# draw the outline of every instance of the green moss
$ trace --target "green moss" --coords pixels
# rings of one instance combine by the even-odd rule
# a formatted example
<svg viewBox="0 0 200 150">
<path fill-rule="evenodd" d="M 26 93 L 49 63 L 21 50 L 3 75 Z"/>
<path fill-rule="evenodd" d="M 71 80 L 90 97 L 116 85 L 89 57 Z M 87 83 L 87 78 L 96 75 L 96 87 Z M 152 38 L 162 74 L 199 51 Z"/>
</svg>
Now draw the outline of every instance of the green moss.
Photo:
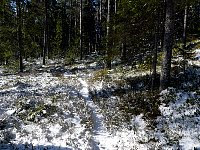
<svg viewBox="0 0 200 150">
<path fill-rule="evenodd" d="M 57 100 L 64 98 L 60 95 L 53 95 L 51 98 L 52 103 L 55 103 L 59 101 Z"/>
<path fill-rule="evenodd" d="M 6 74 L 9 73 L 14 73 L 18 72 L 19 68 L 19 62 L 14 60 L 12 61 L 10 61 L 9 64 L 5 65 L 4 68 L 4 72 L 2 72 Z"/>
<path fill-rule="evenodd" d="M 106 76 L 107 78 L 108 72 L 108 70 L 106 69 L 102 69 L 100 70 L 99 70 L 95 72 L 93 77 L 92 80 L 92 81 L 96 81 L 104 79 Z"/>
<path fill-rule="evenodd" d="M 161 96 L 160 99 L 163 103 L 168 104 L 170 102 L 175 102 L 176 98 L 177 99 L 176 91 L 173 87 L 172 89 L 168 89 L 168 93 Z"/>
<path fill-rule="evenodd" d="M 25 120 L 33 122 L 37 122 L 38 121 L 42 118 L 47 118 L 47 117 L 52 115 L 58 111 L 58 110 L 57 106 L 52 105 L 48 104 L 40 103 L 33 105 L 26 104 L 22 102 L 18 102 L 17 104 L 17 108 L 18 107 L 20 111 L 17 114 L 17 115 L 21 120 Z"/>
<path fill-rule="evenodd" d="M 196 46 L 195 48 L 197 49 L 200 48 L 200 41 Z"/>
<path fill-rule="evenodd" d="M 160 65 L 162 64 L 163 58 L 163 52 L 159 52 L 161 53 L 158 53 L 157 58 L 157 64 Z"/>
</svg>

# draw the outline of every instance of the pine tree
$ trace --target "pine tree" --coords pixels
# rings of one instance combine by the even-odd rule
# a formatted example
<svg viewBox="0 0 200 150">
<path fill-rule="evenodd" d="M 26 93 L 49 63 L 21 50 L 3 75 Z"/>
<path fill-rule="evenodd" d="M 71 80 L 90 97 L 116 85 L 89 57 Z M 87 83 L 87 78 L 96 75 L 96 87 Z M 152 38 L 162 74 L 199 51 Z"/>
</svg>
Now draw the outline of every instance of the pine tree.
<svg viewBox="0 0 200 150">
<path fill-rule="evenodd" d="M 44 35 L 44 42 L 43 57 L 43 65 L 47 64 L 46 63 L 46 57 L 48 52 L 49 42 L 49 16 L 48 12 L 49 8 L 49 1 L 47 0 L 45 0 L 45 20 Z"/>
<path fill-rule="evenodd" d="M 23 72 L 23 45 L 22 41 L 23 43 L 22 39 L 23 41 L 22 36 L 23 36 L 22 33 L 22 24 L 23 26 L 22 19 L 22 13 L 21 4 L 20 0 L 16 0 L 17 10 L 17 16 L 18 32 L 18 45 L 19 53 L 19 57 L 20 61 L 19 59 L 20 72 Z"/>
<path fill-rule="evenodd" d="M 175 6 L 175 0 L 166 0 L 166 13 L 165 26 L 164 41 L 163 50 L 164 54 L 163 57 L 163 61 L 161 73 L 160 82 L 160 90 L 163 90 L 167 88 L 170 84 L 170 80 L 171 64 L 172 54 L 173 42 L 174 28 L 174 24 Z"/>
</svg>

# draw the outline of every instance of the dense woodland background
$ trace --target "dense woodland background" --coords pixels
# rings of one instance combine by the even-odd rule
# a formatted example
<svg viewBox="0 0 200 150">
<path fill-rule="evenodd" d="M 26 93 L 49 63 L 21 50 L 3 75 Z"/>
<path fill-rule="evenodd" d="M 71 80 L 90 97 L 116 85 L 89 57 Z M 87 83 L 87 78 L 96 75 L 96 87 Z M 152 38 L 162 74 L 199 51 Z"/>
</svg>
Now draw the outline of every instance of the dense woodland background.
<svg viewBox="0 0 200 150">
<path fill-rule="evenodd" d="M 104 58 L 106 68 L 111 69 L 113 60 L 120 60 L 120 63 L 134 66 L 139 65 L 151 70 L 152 74 L 152 87 L 158 84 L 157 66 L 162 66 L 160 78 L 160 89 L 165 89 L 170 82 L 172 51 L 177 55 L 181 55 L 185 59 L 190 54 L 188 51 L 192 42 L 200 37 L 200 2 L 197 0 L 147 0 L 100 0 L 96 1 L 88 0 L 14 0 L 1 0 L 0 5 L 0 61 L 2 65 L 13 65 L 19 68 L 20 73 L 24 70 L 23 60 L 43 57 L 43 64 L 46 65 L 46 59 L 63 58 L 66 60 L 66 64 L 71 64 L 78 59 L 86 59 L 88 55 L 97 54 Z M 184 73 L 186 62 L 183 60 L 179 67 Z"/>
<path fill-rule="evenodd" d="M 111 150 L 138 149 L 142 150 L 157 149 L 174 149 L 187 150 L 200 149 L 200 37 L 200 0 L 63 0 L 0 0 L 0 149 L 20 150 L 47 149 L 59 150 L 80 149 L 97 150 L 106 149 Z"/>
</svg>

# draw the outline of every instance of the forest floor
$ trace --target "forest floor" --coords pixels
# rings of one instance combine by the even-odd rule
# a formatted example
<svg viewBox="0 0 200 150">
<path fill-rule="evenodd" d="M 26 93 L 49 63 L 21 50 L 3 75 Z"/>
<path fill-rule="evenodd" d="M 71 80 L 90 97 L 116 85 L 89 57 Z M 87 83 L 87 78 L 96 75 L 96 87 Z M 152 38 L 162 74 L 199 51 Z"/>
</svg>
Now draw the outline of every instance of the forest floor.
<svg viewBox="0 0 200 150">
<path fill-rule="evenodd" d="M 17 149 L 22 150 L 43 150 L 47 149 L 56 150 L 69 150 L 74 149 L 87 150 L 99 150 L 103 149 L 108 150 L 122 150 L 137 149 L 141 150 L 150 149 L 180 149 L 187 150 L 200 149 L 200 66 L 199 58 L 200 54 L 200 49 L 194 49 L 192 59 L 188 59 L 186 75 L 183 80 L 182 74 L 175 74 L 174 79 L 174 87 L 163 91 L 160 93 L 156 90 L 152 92 L 149 88 L 149 71 L 145 71 L 133 70 L 131 66 L 116 65 L 112 70 L 103 69 L 103 64 L 101 60 L 97 61 L 98 56 L 95 55 L 84 61 L 78 61 L 71 65 L 64 65 L 64 60 L 48 60 L 47 65 L 43 67 L 42 60 L 33 60 L 25 63 L 26 72 L 22 73 L 11 72 L 11 68 L 1 66 L 0 71 L 0 150 L 7 150 Z"/>
</svg>

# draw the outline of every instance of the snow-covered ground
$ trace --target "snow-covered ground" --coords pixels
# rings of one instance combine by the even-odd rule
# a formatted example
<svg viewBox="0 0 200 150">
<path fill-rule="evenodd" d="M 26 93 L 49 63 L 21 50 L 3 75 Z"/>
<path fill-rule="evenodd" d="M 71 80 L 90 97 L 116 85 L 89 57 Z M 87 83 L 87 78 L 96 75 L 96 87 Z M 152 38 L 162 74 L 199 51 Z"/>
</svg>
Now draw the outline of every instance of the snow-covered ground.
<svg viewBox="0 0 200 150">
<path fill-rule="evenodd" d="M 1 113 L 0 118 L 0 149 L 62 149 L 60 150 L 69 149 L 128 149 L 136 146 L 135 133 L 126 129 L 112 133 L 107 130 L 104 123 L 104 117 L 97 105 L 94 104 L 89 94 L 89 86 L 87 80 L 90 75 L 83 72 L 73 72 L 76 70 L 86 67 L 82 64 L 73 68 L 70 73 L 67 69 L 62 73 L 54 69 L 54 66 L 42 66 L 38 69 L 36 68 L 37 72 L 32 73 L 28 73 L 8 75 L 1 74 L 0 79 L 0 108 Z"/>
<path fill-rule="evenodd" d="M 123 84 L 122 76 L 130 77 L 132 73 L 133 77 L 138 76 L 131 70 L 124 73 L 116 72 L 116 70 L 106 71 L 101 68 L 97 62 L 84 63 L 80 63 L 70 66 L 65 66 L 53 60 L 49 60 L 47 66 L 41 66 L 41 60 L 36 60 L 31 63 L 25 61 L 28 71 L 21 74 L 5 74 L 6 68 L 0 67 L 0 150 L 10 150 L 14 149 L 25 150 L 41 150 L 45 149 L 58 150 L 69 150 L 74 149 L 87 150 L 122 150 L 137 149 L 141 150 L 156 149 L 180 149 L 187 150 L 200 149 L 200 88 L 189 91 L 179 90 L 172 88 L 161 92 L 159 97 L 159 107 L 160 115 L 155 118 L 147 118 L 143 112 L 138 115 L 128 114 L 130 119 L 125 121 L 123 114 L 117 104 L 122 98 L 118 95 L 112 95 L 112 90 L 116 90 L 118 86 L 128 89 L 129 85 Z M 116 118 L 120 118 L 116 121 L 119 127 L 114 126 L 111 122 Z M 101 98 L 107 89 L 104 87 L 109 87 L 111 92 L 107 91 L 107 95 Z M 200 50 L 196 50 L 196 57 L 199 57 Z M 96 92 L 96 99 L 90 94 Z M 138 75 L 142 75 L 147 73 L 139 73 Z"/>
</svg>

